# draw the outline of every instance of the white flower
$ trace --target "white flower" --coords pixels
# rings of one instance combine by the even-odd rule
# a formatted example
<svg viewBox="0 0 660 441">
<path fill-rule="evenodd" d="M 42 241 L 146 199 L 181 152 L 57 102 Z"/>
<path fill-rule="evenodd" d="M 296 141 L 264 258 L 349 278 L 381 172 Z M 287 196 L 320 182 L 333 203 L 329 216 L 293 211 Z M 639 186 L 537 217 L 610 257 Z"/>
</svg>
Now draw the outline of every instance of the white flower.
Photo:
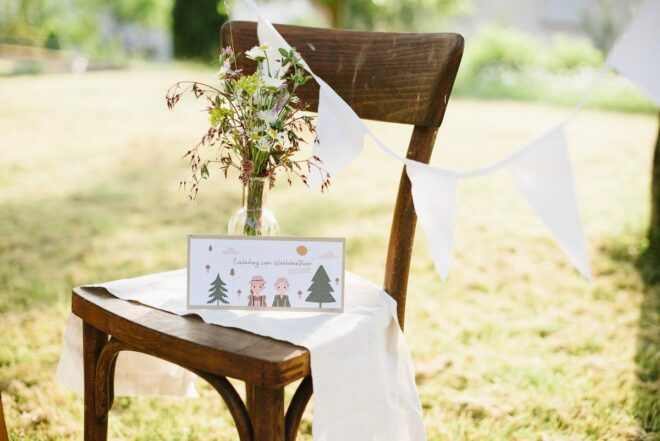
<svg viewBox="0 0 660 441">
<path fill-rule="evenodd" d="M 281 85 L 285 83 L 284 79 L 269 77 L 271 76 L 265 76 L 262 78 L 264 87 L 269 88 L 276 89 L 280 87 Z"/>
<path fill-rule="evenodd" d="M 230 70 L 231 69 L 231 65 L 229 60 L 225 60 L 221 66 L 217 74 L 218 78 L 220 79 L 224 79 L 227 74 Z"/>
<path fill-rule="evenodd" d="M 261 135 L 258 133 L 263 130 L 261 129 L 263 128 L 257 127 L 256 128 L 249 130 L 248 135 L 249 139 L 255 142 L 255 143 L 261 139 Z"/>
<path fill-rule="evenodd" d="M 259 111 L 257 115 L 259 119 L 270 125 L 274 124 L 277 121 L 278 117 L 278 113 L 275 109 L 271 109 L 269 110 L 265 110 Z"/>
<path fill-rule="evenodd" d="M 276 141 L 279 145 L 284 147 L 285 144 L 288 138 L 285 132 L 279 132 L 276 137 Z"/>
<path fill-rule="evenodd" d="M 278 132 L 276 129 L 270 128 L 266 130 L 266 132 L 267 136 L 271 139 L 273 143 L 282 146 L 284 146 L 288 138 L 286 132 Z"/>
<path fill-rule="evenodd" d="M 257 89 L 253 95 L 253 101 L 256 107 L 261 107 L 269 104 L 270 98 L 271 98 L 268 93 L 259 88 L 257 88 Z"/>
<path fill-rule="evenodd" d="M 262 136 L 256 143 L 256 147 L 260 150 L 266 152 L 270 151 L 270 150 L 272 146 L 272 141 L 266 136 Z"/>
<path fill-rule="evenodd" d="M 268 50 L 268 46 L 266 45 L 262 45 L 264 46 L 256 46 L 245 52 L 245 56 L 250 59 L 257 61 L 265 60 L 266 56 L 266 51 Z"/>
</svg>

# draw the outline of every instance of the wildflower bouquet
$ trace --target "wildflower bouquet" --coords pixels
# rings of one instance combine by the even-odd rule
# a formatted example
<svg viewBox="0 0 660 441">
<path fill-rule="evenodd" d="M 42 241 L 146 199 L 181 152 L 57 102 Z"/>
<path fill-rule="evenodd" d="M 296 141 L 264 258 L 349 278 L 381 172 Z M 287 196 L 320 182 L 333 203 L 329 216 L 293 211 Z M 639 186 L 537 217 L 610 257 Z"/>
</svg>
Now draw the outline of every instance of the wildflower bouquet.
<svg viewBox="0 0 660 441">
<path fill-rule="evenodd" d="M 198 144 L 186 152 L 184 157 L 189 159 L 191 170 L 190 179 L 180 183 L 188 189 L 189 197 L 194 200 L 202 181 L 208 179 L 214 167 L 219 169 L 227 178 L 230 167 L 236 169 L 240 180 L 247 191 L 247 218 L 244 234 L 259 234 L 263 201 L 264 181 L 270 189 L 275 184 L 277 171 L 282 171 L 290 185 L 294 176 L 299 177 L 307 186 L 309 174 L 313 168 L 317 168 L 321 176 L 321 191 L 328 189 L 329 176 L 322 167 L 320 159 L 314 156 L 304 159 L 297 159 L 296 154 L 300 152 L 304 131 L 314 132 L 314 116 L 304 113 L 307 106 L 296 95 L 296 90 L 312 78 L 305 71 L 300 57 L 296 50 L 277 49 L 266 46 L 255 46 L 243 55 L 256 63 L 256 71 L 249 75 L 236 68 L 237 57 L 231 47 L 225 48 L 219 55 L 218 86 L 190 81 L 177 82 L 169 89 L 166 96 L 168 109 L 172 109 L 184 94 L 191 93 L 198 99 L 206 99 L 210 126 Z"/>
</svg>

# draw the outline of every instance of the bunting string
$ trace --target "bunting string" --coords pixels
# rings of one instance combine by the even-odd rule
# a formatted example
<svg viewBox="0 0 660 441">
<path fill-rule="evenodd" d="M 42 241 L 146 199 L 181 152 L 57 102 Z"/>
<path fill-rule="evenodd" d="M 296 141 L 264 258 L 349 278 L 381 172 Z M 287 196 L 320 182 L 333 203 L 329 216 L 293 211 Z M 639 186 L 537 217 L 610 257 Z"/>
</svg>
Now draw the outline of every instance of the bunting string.
<svg viewBox="0 0 660 441">
<path fill-rule="evenodd" d="M 547 227 L 572 264 L 587 279 L 591 278 L 586 239 L 579 213 L 571 164 L 568 155 L 564 127 L 579 114 L 592 97 L 610 69 L 615 69 L 639 85 L 660 107 L 660 25 L 660 0 L 647 0 L 611 52 L 592 83 L 564 119 L 538 137 L 489 165 L 472 170 L 457 172 L 405 158 L 381 141 L 338 94 L 303 61 L 303 65 L 319 85 L 319 99 L 316 135 L 313 154 L 321 158 L 327 171 L 334 175 L 353 161 L 362 151 L 365 137 L 369 137 L 383 153 L 405 165 L 412 185 L 413 202 L 421 225 L 426 234 L 436 268 L 443 281 L 447 276 L 453 251 L 454 235 L 454 224 L 457 202 L 457 183 L 463 179 L 479 177 L 501 170 L 508 172 L 521 194 L 533 211 Z M 258 19 L 257 33 L 261 45 L 292 49 L 285 39 L 263 15 L 253 0 L 245 0 Z M 313 186 L 320 182 L 320 176 L 313 173 L 309 183 Z"/>
</svg>

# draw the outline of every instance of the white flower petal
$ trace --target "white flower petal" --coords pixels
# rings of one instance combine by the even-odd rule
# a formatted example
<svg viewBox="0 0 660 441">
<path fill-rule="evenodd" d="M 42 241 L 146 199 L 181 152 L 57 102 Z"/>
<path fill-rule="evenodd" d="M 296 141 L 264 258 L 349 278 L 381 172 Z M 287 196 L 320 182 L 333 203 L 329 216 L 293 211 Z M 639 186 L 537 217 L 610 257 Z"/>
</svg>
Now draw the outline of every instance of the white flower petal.
<svg viewBox="0 0 660 441">
<path fill-rule="evenodd" d="M 267 46 L 256 46 L 245 52 L 245 56 L 250 59 L 257 61 L 262 60 L 266 58 L 265 51 L 267 50 Z"/>
<path fill-rule="evenodd" d="M 259 119 L 265 122 L 269 125 L 273 124 L 277 121 L 278 117 L 278 113 L 275 109 L 271 109 L 269 110 L 265 110 L 259 111 L 257 115 Z"/>
<path fill-rule="evenodd" d="M 272 145 L 272 141 L 267 137 L 265 136 L 260 138 L 260 140 L 256 142 L 256 146 L 259 150 L 267 152 L 271 150 Z"/>
<path fill-rule="evenodd" d="M 277 89 L 278 88 L 283 84 L 285 83 L 285 80 L 279 78 L 275 78 L 267 76 L 262 77 L 264 87 L 269 88 Z"/>
</svg>

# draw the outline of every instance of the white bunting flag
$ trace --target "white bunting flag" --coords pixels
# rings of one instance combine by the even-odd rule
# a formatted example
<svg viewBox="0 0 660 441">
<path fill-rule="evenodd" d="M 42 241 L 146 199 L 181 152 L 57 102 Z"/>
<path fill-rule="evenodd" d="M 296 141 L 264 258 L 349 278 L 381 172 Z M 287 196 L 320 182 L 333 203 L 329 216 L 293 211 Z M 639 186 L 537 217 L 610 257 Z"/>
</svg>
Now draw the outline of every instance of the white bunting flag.
<svg viewBox="0 0 660 441">
<path fill-rule="evenodd" d="M 288 51 L 292 48 L 288 43 L 274 27 L 271 23 L 264 20 L 259 13 L 257 29 L 258 38 L 261 45 L 267 45 L 270 47 L 278 49 L 281 48 Z"/>
<path fill-rule="evenodd" d="M 318 114 L 316 126 L 316 138 L 312 154 L 320 158 L 322 162 L 323 169 L 332 176 L 351 162 L 362 150 L 367 129 L 353 109 L 321 78 L 313 73 L 305 61 L 301 58 L 303 64 L 319 85 L 319 97 Z M 291 47 L 273 25 L 264 18 L 252 0 L 246 0 L 248 5 L 253 9 L 258 18 L 257 33 L 260 44 L 275 48 L 291 49 Z M 320 186 L 322 177 L 318 169 L 311 169 L 309 179 L 309 184 L 312 188 Z"/>
<path fill-rule="evenodd" d="M 647 0 L 640 8 L 635 18 L 631 23 L 626 31 L 617 42 L 610 53 L 607 64 L 634 82 L 647 93 L 649 97 L 660 107 L 660 0 Z"/>
<path fill-rule="evenodd" d="M 318 113 L 316 129 L 316 138 L 312 155 L 320 157 L 324 169 L 332 176 L 347 165 L 361 153 L 364 143 L 364 138 L 367 132 L 366 126 L 347 103 L 326 83 L 322 79 L 317 78 L 320 87 Z M 316 184 L 317 175 L 313 174 L 311 185 Z"/>
<path fill-rule="evenodd" d="M 520 151 L 505 167 L 512 176 L 518 188 L 536 214 L 550 230 L 561 249 L 566 253 L 570 261 L 585 278 L 591 279 L 586 242 L 578 209 L 571 164 L 567 154 L 567 147 L 563 131 L 560 127 L 547 133 Z"/>
<path fill-rule="evenodd" d="M 454 173 L 430 167 L 422 163 L 406 159 L 406 168 L 407 174 L 412 184 L 412 195 L 415 209 L 420 223 L 426 235 L 436 269 L 444 282 L 448 273 L 453 251 L 455 218 L 457 195 L 457 178 Z"/>
<path fill-rule="evenodd" d="M 365 135 L 371 136 L 379 148 L 398 161 L 405 162 L 412 185 L 412 195 L 419 221 L 426 234 L 436 268 L 442 279 L 446 279 L 452 255 L 454 239 L 454 222 L 457 200 L 457 183 L 459 179 L 478 177 L 505 168 L 510 172 L 519 189 L 534 211 L 551 231 L 559 245 L 582 275 L 591 278 L 585 237 L 578 211 L 572 171 L 561 126 L 519 150 L 509 157 L 477 170 L 460 173 L 440 169 L 418 162 L 405 159 L 379 140 L 368 128 L 350 106 L 325 82 L 308 68 L 309 72 L 320 86 L 317 125 L 317 137 L 312 154 L 322 159 L 324 169 L 333 175 L 349 164 L 362 151 Z M 610 66 L 619 69 L 660 97 L 658 85 L 660 57 L 654 57 L 658 52 L 658 31 L 649 20 L 638 16 L 631 29 L 619 42 L 615 51 L 609 59 Z M 245 0 L 258 17 L 257 31 L 260 43 L 275 47 L 290 48 L 290 46 L 277 30 L 262 16 L 252 0 Z M 640 16 L 658 17 L 660 0 L 649 0 L 642 9 Z M 308 180 L 311 187 L 317 187 L 320 183 L 321 174 L 313 169 Z M 645 54 L 644 68 L 629 67 L 637 64 L 638 58 L 631 55 L 635 51 Z M 592 91 L 590 91 L 571 114 L 571 119 L 578 112 Z M 603 68 L 599 80 L 607 70 Z"/>
</svg>

